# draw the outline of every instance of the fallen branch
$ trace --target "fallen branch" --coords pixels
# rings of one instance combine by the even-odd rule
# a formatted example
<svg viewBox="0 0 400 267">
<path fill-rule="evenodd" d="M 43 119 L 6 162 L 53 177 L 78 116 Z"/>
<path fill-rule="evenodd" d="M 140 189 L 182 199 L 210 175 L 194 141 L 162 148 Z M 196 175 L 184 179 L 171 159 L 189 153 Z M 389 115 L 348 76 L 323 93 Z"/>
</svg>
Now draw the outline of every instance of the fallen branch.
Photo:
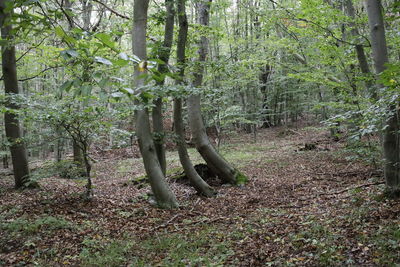
<svg viewBox="0 0 400 267">
<path fill-rule="evenodd" d="M 172 224 L 175 227 L 175 228 L 178 232 L 178 230 L 176 226 L 186 226 L 201 223 L 210 223 L 222 220 L 229 220 L 229 218 L 224 217 L 220 217 L 209 219 L 211 218 L 206 218 L 194 221 L 187 222 L 174 224 L 171 223 L 177 218 L 183 214 L 178 214 L 174 216 L 166 222 L 158 226 L 154 227 L 151 231 L 154 231 L 160 229 L 160 228 L 164 228 Z"/>
<path fill-rule="evenodd" d="M 384 184 L 384 182 L 382 181 L 378 182 L 374 182 L 374 183 L 363 184 L 358 186 L 352 187 L 347 188 L 343 190 L 332 192 L 321 193 L 317 196 L 326 195 L 335 195 L 339 194 L 352 190 L 365 187 L 369 187 L 370 186 Z"/>
<path fill-rule="evenodd" d="M 160 225 L 152 229 L 152 231 L 158 230 L 158 229 L 167 227 L 168 225 L 178 217 L 182 215 L 181 214 L 177 214 L 173 216 L 173 217 L 163 224 Z"/>
<path fill-rule="evenodd" d="M 313 196 L 309 198 L 301 198 L 298 200 L 302 201 L 306 201 L 317 198 L 318 197 L 325 195 L 336 195 L 352 190 L 365 187 L 369 187 L 370 186 L 383 184 L 386 182 L 380 181 L 378 182 L 376 182 L 359 185 L 360 186 L 350 187 L 339 191 L 331 192 L 322 192 L 317 195 Z"/>
</svg>

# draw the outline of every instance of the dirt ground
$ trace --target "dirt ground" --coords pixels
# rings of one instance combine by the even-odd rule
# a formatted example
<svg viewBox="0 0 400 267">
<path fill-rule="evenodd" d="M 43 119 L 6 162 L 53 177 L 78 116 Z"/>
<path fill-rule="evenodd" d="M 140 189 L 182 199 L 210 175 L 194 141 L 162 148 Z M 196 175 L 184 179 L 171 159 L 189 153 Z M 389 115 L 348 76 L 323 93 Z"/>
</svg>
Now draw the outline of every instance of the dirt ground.
<svg viewBox="0 0 400 267">
<path fill-rule="evenodd" d="M 389 200 L 382 197 L 383 187 L 382 172 L 360 161 L 349 159 L 351 155 L 344 150 L 345 142 L 334 142 L 325 130 L 317 127 L 307 127 L 300 129 L 279 128 L 260 130 L 255 144 L 252 135 L 236 134 L 226 139 L 220 150 L 224 157 L 249 177 L 249 183 L 242 187 L 217 185 L 218 196 L 209 199 L 198 196 L 192 188 L 171 178 L 169 182 L 179 201 L 181 208 L 174 210 L 161 210 L 149 205 L 148 196 L 149 188 L 147 184 L 139 186 L 128 181 L 144 175 L 141 159 L 120 151 L 97 155 L 94 170 L 95 195 L 91 202 L 85 202 L 80 198 L 86 182 L 75 179 L 48 178 L 40 180 L 41 189 L 21 191 L 13 190 L 12 176 L 0 176 L 0 265 L 7 266 L 37 265 L 42 266 L 233 266 L 390 266 L 400 262 L 400 205 L 398 200 Z M 168 154 L 169 178 L 180 171 L 177 153 L 171 150 Z M 190 152 L 195 163 L 201 163 L 200 158 L 192 148 Z M 309 149 L 304 149 L 306 144 L 316 144 Z"/>
</svg>

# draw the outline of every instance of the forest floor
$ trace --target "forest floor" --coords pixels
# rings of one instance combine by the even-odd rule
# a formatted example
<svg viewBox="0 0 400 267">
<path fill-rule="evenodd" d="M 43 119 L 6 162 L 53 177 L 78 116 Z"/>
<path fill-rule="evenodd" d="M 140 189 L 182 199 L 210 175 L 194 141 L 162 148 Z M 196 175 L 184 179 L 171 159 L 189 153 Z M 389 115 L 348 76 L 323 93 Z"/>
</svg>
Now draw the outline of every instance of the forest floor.
<svg viewBox="0 0 400 267">
<path fill-rule="evenodd" d="M 0 177 L 0 265 L 9 266 L 37 265 L 42 266 L 72 265 L 77 266 L 316 266 L 382 266 L 400 263 L 400 202 L 382 197 L 383 185 L 381 172 L 361 162 L 348 159 L 350 155 L 344 150 L 345 142 L 335 142 L 329 138 L 327 131 L 317 127 L 306 127 L 301 129 L 274 128 L 260 131 L 255 144 L 251 135 L 232 135 L 221 148 L 221 153 L 232 163 L 250 178 L 249 183 L 241 188 L 224 185 L 215 186 L 219 193 L 215 198 L 200 198 L 192 188 L 173 179 L 169 180 L 181 206 L 175 210 L 161 210 L 151 206 L 148 200 L 149 185 L 136 186 L 128 180 L 144 175 L 141 159 L 127 156 L 119 150 L 98 157 L 94 169 L 95 196 L 91 202 L 84 202 L 80 197 L 84 189 L 85 181 L 74 179 L 47 178 L 40 180 L 41 188 L 20 192 L 13 189 L 12 176 Z M 169 175 L 180 172 L 177 152 L 168 152 Z M 316 149 L 300 151 L 305 143 L 316 143 Z M 196 163 L 202 162 L 192 148 L 190 152 Z"/>
</svg>

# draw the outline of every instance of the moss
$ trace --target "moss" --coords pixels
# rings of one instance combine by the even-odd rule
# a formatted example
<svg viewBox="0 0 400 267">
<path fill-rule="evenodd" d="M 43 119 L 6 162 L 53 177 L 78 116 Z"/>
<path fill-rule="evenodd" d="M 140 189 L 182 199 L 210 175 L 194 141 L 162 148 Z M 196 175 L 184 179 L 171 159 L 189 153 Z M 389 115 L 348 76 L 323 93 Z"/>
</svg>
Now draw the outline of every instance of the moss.
<svg viewBox="0 0 400 267">
<path fill-rule="evenodd" d="M 235 178 L 236 184 L 237 185 L 242 185 L 246 184 L 249 180 L 247 176 L 240 172 L 241 171 L 236 170 Z"/>
<path fill-rule="evenodd" d="M 399 199 L 400 197 L 400 189 L 396 187 L 397 188 L 387 188 L 389 187 L 385 188 L 384 192 L 383 193 L 383 197 L 390 199 Z"/>
<path fill-rule="evenodd" d="M 163 202 L 159 201 L 155 203 L 150 203 L 153 204 L 159 208 L 161 209 L 172 210 L 170 209 L 175 209 L 179 208 L 179 206 L 177 202 L 173 200 L 169 200 L 171 201 L 167 201 Z"/>
<path fill-rule="evenodd" d="M 166 176 L 173 176 L 171 177 L 180 176 L 182 174 L 183 170 L 183 168 L 181 167 L 175 167 L 167 169 L 166 174 Z"/>
</svg>

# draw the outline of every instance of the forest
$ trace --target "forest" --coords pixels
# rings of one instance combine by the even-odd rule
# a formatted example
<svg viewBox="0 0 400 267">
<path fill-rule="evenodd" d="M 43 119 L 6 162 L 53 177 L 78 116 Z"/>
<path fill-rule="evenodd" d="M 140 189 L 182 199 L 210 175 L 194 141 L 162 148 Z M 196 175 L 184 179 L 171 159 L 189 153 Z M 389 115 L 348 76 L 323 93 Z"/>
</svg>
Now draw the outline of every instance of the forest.
<svg viewBox="0 0 400 267">
<path fill-rule="evenodd" d="M 0 266 L 399 266 L 400 260 L 400 0 L 28 0 L 0 0 L 1 57 L 0 116 Z"/>
</svg>

